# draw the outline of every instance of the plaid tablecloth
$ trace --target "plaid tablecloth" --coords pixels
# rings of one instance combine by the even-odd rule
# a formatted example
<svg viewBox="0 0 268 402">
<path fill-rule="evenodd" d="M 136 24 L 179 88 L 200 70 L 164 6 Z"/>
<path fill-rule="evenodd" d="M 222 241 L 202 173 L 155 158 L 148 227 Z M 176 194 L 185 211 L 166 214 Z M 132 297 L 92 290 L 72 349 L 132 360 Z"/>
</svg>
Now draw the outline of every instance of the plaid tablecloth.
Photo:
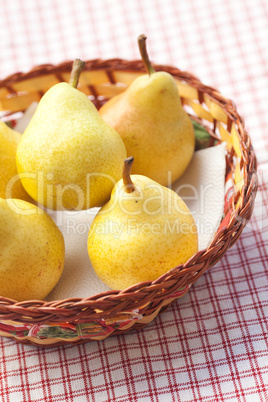
<svg viewBox="0 0 268 402">
<path fill-rule="evenodd" d="M 201 402 L 229 401 L 250 402 L 268 402 L 268 184 L 268 0 L 135 0 L 131 1 L 119 0 L 0 0 L 0 79 L 17 71 L 25 71 L 38 64 L 59 62 L 79 57 L 83 59 L 117 57 L 134 60 L 139 57 L 136 41 L 138 34 L 145 33 L 148 37 L 148 46 L 152 61 L 164 64 L 169 64 L 194 73 L 206 84 L 215 87 L 237 104 L 239 112 L 244 118 L 258 156 L 260 185 L 252 219 L 237 242 L 221 261 L 201 278 L 184 297 L 180 299 L 141 332 L 135 332 L 84 345 L 59 347 L 48 349 L 19 345 L 7 338 L 0 338 L 0 400 L 4 402 L 102 402 L 106 401 Z"/>
</svg>

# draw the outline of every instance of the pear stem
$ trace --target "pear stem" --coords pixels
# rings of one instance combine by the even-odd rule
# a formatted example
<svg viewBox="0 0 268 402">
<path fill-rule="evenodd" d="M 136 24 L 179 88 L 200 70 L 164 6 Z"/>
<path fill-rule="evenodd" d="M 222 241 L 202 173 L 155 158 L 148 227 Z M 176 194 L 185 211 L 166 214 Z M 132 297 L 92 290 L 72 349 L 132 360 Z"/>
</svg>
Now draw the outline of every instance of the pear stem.
<svg viewBox="0 0 268 402">
<path fill-rule="evenodd" d="M 85 62 L 79 59 L 75 59 L 73 63 L 72 69 L 69 81 L 69 83 L 72 87 L 77 88 L 78 83 L 80 75 L 85 66 Z"/>
<path fill-rule="evenodd" d="M 146 41 L 147 37 L 143 34 L 141 34 L 138 38 L 138 43 L 141 56 L 144 64 L 146 68 L 148 74 L 150 75 L 155 72 L 154 68 L 153 68 L 148 56 L 146 45 Z"/>
<path fill-rule="evenodd" d="M 135 191 L 135 187 L 133 181 L 132 183 L 131 177 L 130 175 L 132 166 L 134 161 L 134 157 L 130 156 L 131 157 L 126 158 L 124 162 L 123 173 L 123 182 L 125 187 L 125 191 L 128 193 Z"/>
</svg>

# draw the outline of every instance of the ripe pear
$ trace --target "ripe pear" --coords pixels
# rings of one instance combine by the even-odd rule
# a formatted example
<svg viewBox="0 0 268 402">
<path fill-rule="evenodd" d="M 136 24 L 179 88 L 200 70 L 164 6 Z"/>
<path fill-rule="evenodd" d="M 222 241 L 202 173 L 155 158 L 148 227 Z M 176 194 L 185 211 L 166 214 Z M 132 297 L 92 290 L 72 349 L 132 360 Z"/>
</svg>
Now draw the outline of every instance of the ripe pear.
<svg viewBox="0 0 268 402">
<path fill-rule="evenodd" d="M 135 166 L 133 166 L 133 173 L 147 176 L 161 184 L 166 186 L 177 180 L 184 172 L 191 160 L 195 147 L 195 139 L 193 125 L 188 115 L 182 107 L 177 85 L 171 74 L 163 71 L 155 72 L 149 60 L 145 45 L 146 37 L 142 34 L 138 39 L 141 55 L 148 73 L 137 78 L 131 83 L 125 91 L 109 100 L 100 108 L 99 112 L 103 119 L 119 133 L 125 144 L 128 155 L 133 155 L 135 159 Z"/>
<path fill-rule="evenodd" d="M 80 73 L 86 64 L 77 59 L 74 63 L 69 83 L 62 82 L 54 85 L 43 96 L 29 124 L 24 132 L 17 150 L 17 166 L 23 186 L 32 197 L 47 208 L 60 210 L 69 209 L 81 210 L 102 205 L 108 200 L 113 187 L 120 177 L 123 164 L 126 157 L 126 150 L 122 140 L 116 131 L 107 124 L 100 116 L 96 108 L 87 95 L 76 89 Z"/>
<path fill-rule="evenodd" d="M 142 175 L 130 175 L 130 170 L 134 159 L 130 157 L 125 160 L 123 178 L 114 187 L 110 200 L 100 210 L 94 219 L 88 235 L 88 254 L 93 267 L 98 277 L 108 286 L 113 289 L 122 290 L 140 282 L 153 281 L 171 269 L 186 262 L 198 249 L 198 238 L 196 225 L 193 216 L 184 202 L 175 192 Z"/>
<path fill-rule="evenodd" d="M 63 271 L 65 249 L 63 236 L 51 217 L 45 212 L 36 206 L 23 200 L 11 199 L 5 200 L 0 198 L 0 296 L 10 298 L 18 301 L 27 300 L 40 300 L 44 299 L 57 283 Z"/>
<path fill-rule="evenodd" d="M 0 198 L 15 198 L 24 200 L 29 202 L 33 201 L 22 186 L 17 170 L 16 163 L 16 153 L 18 144 L 21 138 L 21 134 L 9 127 L 2 121 L 0 121 Z"/>
</svg>

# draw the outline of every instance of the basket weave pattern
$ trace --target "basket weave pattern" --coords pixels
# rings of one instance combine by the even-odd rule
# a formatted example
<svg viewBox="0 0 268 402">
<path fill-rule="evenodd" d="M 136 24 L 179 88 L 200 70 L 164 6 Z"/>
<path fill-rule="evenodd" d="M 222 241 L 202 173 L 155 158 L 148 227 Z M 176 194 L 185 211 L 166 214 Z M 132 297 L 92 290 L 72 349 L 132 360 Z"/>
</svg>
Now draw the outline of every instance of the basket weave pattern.
<svg viewBox="0 0 268 402">
<path fill-rule="evenodd" d="M 23 323 L 27 325 L 42 324 L 59 325 L 63 323 L 74 325 L 78 327 L 84 323 L 95 322 L 118 322 L 125 316 L 125 326 L 114 326 L 113 330 L 103 336 L 91 337 L 78 336 L 70 340 L 55 336 L 37 339 L 25 336 L 13 336 L 18 342 L 44 345 L 55 345 L 86 342 L 95 339 L 102 339 L 110 335 L 124 332 L 130 329 L 140 329 L 153 319 L 157 314 L 167 308 L 172 301 L 181 296 L 210 268 L 217 263 L 226 252 L 237 240 L 251 216 L 258 185 L 257 180 L 257 162 L 250 138 L 245 130 L 243 118 L 239 115 L 233 102 L 225 98 L 216 90 L 201 83 L 199 79 L 191 74 L 170 66 L 154 65 L 154 69 L 169 72 L 176 80 L 183 104 L 191 117 L 206 127 L 210 134 L 227 144 L 227 166 L 230 172 L 234 188 L 230 209 L 226 215 L 226 224 L 222 224 L 208 248 L 200 251 L 184 264 L 174 268 L 153 282 L 144 282 L 122 291 L 111 291 L 93 296 L 87 299 L 75 298 L 51 302 L 33 300 L 20 303 L 0 296 L 0 335 L 12 336 L 1 331 L 1 323 Z M 72 61 L 54 65 L 41 65 L 26 73 L 15 73 L 0 82 L 0 116 L 11 119 L 15 112 L 23 112 L 34 101 L 39 101 L 43 94 L 53 85 L 62 81 L 68 82 L 72 65 Z M 81 73 L 78 89 L 87 94 L 98 108 L 108 99 L 121 92 L 139 75 L 145 73 L 142 61 L 127 61 L 119 59 L 103 60 L 87 60 L 85 70 Z M 133 314 L 127 319 L 127 312 L 138 311 L 139 319 L 133 319 Z"/>
</svg>

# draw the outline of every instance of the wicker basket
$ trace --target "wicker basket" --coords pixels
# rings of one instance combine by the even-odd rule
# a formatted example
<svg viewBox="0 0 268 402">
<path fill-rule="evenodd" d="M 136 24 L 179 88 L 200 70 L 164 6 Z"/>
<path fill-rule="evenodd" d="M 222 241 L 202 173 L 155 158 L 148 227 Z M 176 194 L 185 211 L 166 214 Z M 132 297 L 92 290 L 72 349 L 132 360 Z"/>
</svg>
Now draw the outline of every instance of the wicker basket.
<svg viewBox="0 0 268 402">
<path fill-rule="evenodd" d="M 203 84 L 193 75 L 170 66 L 154 65 L 154 69 L 166 71 L 172 74 L 177 82 L 183 104 L 190 115 L 208 129 L 211 136 L 227 143 L 227 162 L 226 181 L 229 185 L 227 194 L 229 201 L 226 205 L 225 214 L 217 233 L 208 248 L 198 252 L 185 264 L 172 269 L 160 278 L 152 282 L 140 283 L 123 291 L 111 291 L 86 298 L 75 298 L 50 302 L 33 300 L 20 303 L 0 296 L 0 335 L 14 338 L 17 342 L 45 346 L 51 346 L 67 344 L 74 344 L 103 339 L 111 335 L 121 334 L 132 329 L 140 329 L 153 320 L 157 314 L 164 310 L 177 298 L 183 296 L 196 281 L 223 256 L 226 252 L 237 240 L 252 214 L 257 189 L 256 158 L 250 139 L 244 127 L 244 123 L 233 102 L 225 98 L 216 90 Z M 71 61 L 56 65 L 41 65 L 26 73 L 13 74 L 0 82 L 0 116 L 12 119 L 15 112 L 22 112 L 34 101 L 39 101 L 43 94 L 53 85 L 61 81 L 68 81 L 72 65 Z M 124 90 L 136 77 L 145 72 L 142 61 L 127 61 L 119 59 L 103 60 L 87 60 L 85 69 L 81 74 L 78 88 L 89 96 L 98 108 L 108 99 Z"/>
</svg>

